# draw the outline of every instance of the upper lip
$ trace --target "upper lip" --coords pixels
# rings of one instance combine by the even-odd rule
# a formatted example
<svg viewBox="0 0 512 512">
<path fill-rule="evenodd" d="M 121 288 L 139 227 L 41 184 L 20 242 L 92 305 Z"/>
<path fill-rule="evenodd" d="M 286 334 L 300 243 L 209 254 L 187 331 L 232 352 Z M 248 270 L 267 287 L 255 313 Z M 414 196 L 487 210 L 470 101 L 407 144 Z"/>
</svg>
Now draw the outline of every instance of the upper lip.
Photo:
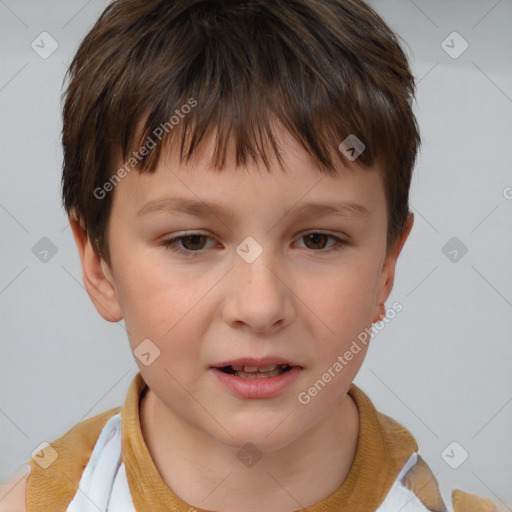
<svg viewBox="0 0 512 512">
<path fill-rule="evenodd" d="M 213 364 L 212 367 L 219 368 L 230 366 L 246 366 L 259 368 L 263 368 L 275 365 L 286 364 L 292 367 L 295 366 L 301 366 L 290 359 L 282 357 L 276 356 L 269 356 L 267 357 L 258 359 L 254 358 L 246 357 L 241 357 L 236 359 L 223 361 L 218 363 Z"/>
</svg>

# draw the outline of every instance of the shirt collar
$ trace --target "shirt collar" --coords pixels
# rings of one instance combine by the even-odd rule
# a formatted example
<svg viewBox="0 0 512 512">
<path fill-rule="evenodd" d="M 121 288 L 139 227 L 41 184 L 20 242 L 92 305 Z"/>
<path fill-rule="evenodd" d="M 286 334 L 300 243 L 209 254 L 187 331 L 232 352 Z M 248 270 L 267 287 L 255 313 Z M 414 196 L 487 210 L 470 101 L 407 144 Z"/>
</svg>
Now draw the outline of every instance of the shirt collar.
<svg viewBox="0 0 512 512">
<path fill-rule="evenodd" d="M 410 432 L 392 419 L 378 412 L 364 392 L 352 383 L 348 393 L 354 401 L 359 411 L 359 432 L 355 458 L 345 481 L 335 492 L 318 503 L 303 510 L 303 512 L 330 512 L 334 510 L 349 510 L 353 512 L 364 512 L 377 509 L 386 497 L 400 471 L 411 454 L 417 451 L 417 444 Z M 206 509 L 194 508 L 176 496 L 163 480 L 153 461 L 142 434 L 139 412 L 140 399 L 148 388 L 139 371 L 131 384 L 121 411 L 122 447 L 122 457 L 125 465 L 127 478 L 134 505 L 137 510 L 150 510 L 154 512 L 188 512 L 193 509 L 199 512 L 211 512 Z"/>
</svg>

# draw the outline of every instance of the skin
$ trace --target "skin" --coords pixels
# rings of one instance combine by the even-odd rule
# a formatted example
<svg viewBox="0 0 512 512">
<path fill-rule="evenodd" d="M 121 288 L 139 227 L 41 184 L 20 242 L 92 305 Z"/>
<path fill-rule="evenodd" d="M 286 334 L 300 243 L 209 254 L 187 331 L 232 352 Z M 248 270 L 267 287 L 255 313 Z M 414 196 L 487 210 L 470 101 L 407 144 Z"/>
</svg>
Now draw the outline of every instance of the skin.
<svg viewBox="0 0 512 512">
<path fill-rule="evenodd" d="M 402 236 L 386 254 L 386 205 L 383 185 L 378 170 L 339 166 L 338 177 L 322 176 L 307 153 L 284 130 L 279 137 L 287 173 L 283 173 L 274 158 L 270 173 L 253 165 L 237 169 L 231 152 L 222 173 L 210 171 L 213 137 L 209 138 L 194 162 L 184 165 L 171 153 L 161 161 L 155 174 L 129 173 L 115 188 L 109 230 L 111 269 L 94 251 L 80 223 L 69 217 L 81 259 L 85 286 L 99 313 L 111 323 L 124 318 L 132 351 L 148 337 L 160 350 L 160 355 L 148 367 L 135 359 L 149 389 L 140 404 L 141 429 L 155 464 L 167 485 L 182 499 L 194 507 L 230 512 L 286 512 L 313 505 L 333 493 L 345 480 L 355 456 L 359 426 L 358 410 L 347 392 L 364 359 L 367 349 L 362 349 L 308 405 L 300 404 L 296 396 L 310 387 L 348 349 L 359 333 L 378 321 L 393 285 L 396 261 L 413 225 L 412 213 Z M 270 399 L 242 399 L 225 389 L 208 368 L 215 363 L 244 356 L 258 358 L 270 355 L 287 357 L 303 367 L 298 379 L 278 396 Z M 213 215 L 209 219 L 160 211 L 137 217 L 137 211 L 152 200 L 170 196 L 206 201 L 218 201 L 234 210 L 233 220 Z M 368 208 L 369 215 L 361 217 L 322 216 L 296 219 L 293 209 L 305 201 L 324 202 L 354 201 Z M 183 256 L 162 245 L 164 241 L 191 229 L 210 237 L 174 243 L 194 256 Z M 254 262 L 248 263 L 235 252 L 238 245 L 250 235 L 264 250 Z M 237 457 L 238 450 L 248 442 L 254 443 L 263 456 L 253 467 L 245 467 Z M 330 237 L 308 242 L 305 231 L 327 232 L 347 242 L 342 246 Z"/>
</svg>

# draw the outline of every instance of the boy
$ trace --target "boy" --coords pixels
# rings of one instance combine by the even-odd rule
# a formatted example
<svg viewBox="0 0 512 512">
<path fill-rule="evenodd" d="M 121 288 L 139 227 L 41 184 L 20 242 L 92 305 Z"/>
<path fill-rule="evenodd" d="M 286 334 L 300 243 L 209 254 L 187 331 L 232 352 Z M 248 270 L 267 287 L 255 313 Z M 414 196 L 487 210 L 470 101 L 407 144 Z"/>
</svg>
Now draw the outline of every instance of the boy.
<svg viewBox="0 0 512 512">
<path fill-rule="evenodd" d="M 63 197 L 79 252 L 86 290 L 101 316 L 112 323 L 123 319 L 139 369 L 122 406 L 83 421 L 43 450 L 54 450 L 58 457 L 45 468 L 32 458 L 30 475 L 3 501 L 5 511 L 164 511 L 283 512 L 296 511 L 463 512 L 496 510 L 491 501 L 456 490 L 447 503 L 410 433 L 392 419 L 376 411 L 368 397 L 352 383 L 368 349 L 367 329 L 393 312 L 384 305 L 392 289 L 397 258 L 413 226 L 413 216 L 408 210 L 409 185 L 420 140 L 411 106 L 415 83 L 396 37 L 374 11 L 360 0 L 118 0 L 108 7 L 82 43 L 71 66 L 64 110 L 63 144 L 64 150 Z"/>
</svg>

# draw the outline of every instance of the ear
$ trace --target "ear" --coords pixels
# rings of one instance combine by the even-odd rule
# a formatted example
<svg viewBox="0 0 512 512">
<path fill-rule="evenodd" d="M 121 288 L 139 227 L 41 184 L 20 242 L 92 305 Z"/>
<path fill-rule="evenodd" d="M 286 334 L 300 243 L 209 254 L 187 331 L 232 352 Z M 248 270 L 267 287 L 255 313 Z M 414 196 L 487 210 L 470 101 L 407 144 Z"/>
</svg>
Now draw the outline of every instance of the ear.
<svg viewBox="0 0 512 512">
<path fill-rule="evenodd" d="M 401 235 L 392 248 L 387 253 L 381 270 L 372 321 L 375 323 L 381 319 L 382 313 L 385 313 L 385 303 L 391 292 L 394 282 L 396 262 L 401 251 L 411 231 L 414 221 L 414 214 L 409 212 L 405 226 Z"/>
<path fill-rule="evenodd" d="M 117 322 L 123 318 L 122 312 L 118 300 L 112 273 L 107 264 L 94 250 L 88 237 L 86 231 L 83 221 L 78 221 L 73 213 L 68 216 L 78 250 L 81 262 L 84 285 L 88 294 L 100 315 L 106 320 L 110 322 Z"/>
</svg>

